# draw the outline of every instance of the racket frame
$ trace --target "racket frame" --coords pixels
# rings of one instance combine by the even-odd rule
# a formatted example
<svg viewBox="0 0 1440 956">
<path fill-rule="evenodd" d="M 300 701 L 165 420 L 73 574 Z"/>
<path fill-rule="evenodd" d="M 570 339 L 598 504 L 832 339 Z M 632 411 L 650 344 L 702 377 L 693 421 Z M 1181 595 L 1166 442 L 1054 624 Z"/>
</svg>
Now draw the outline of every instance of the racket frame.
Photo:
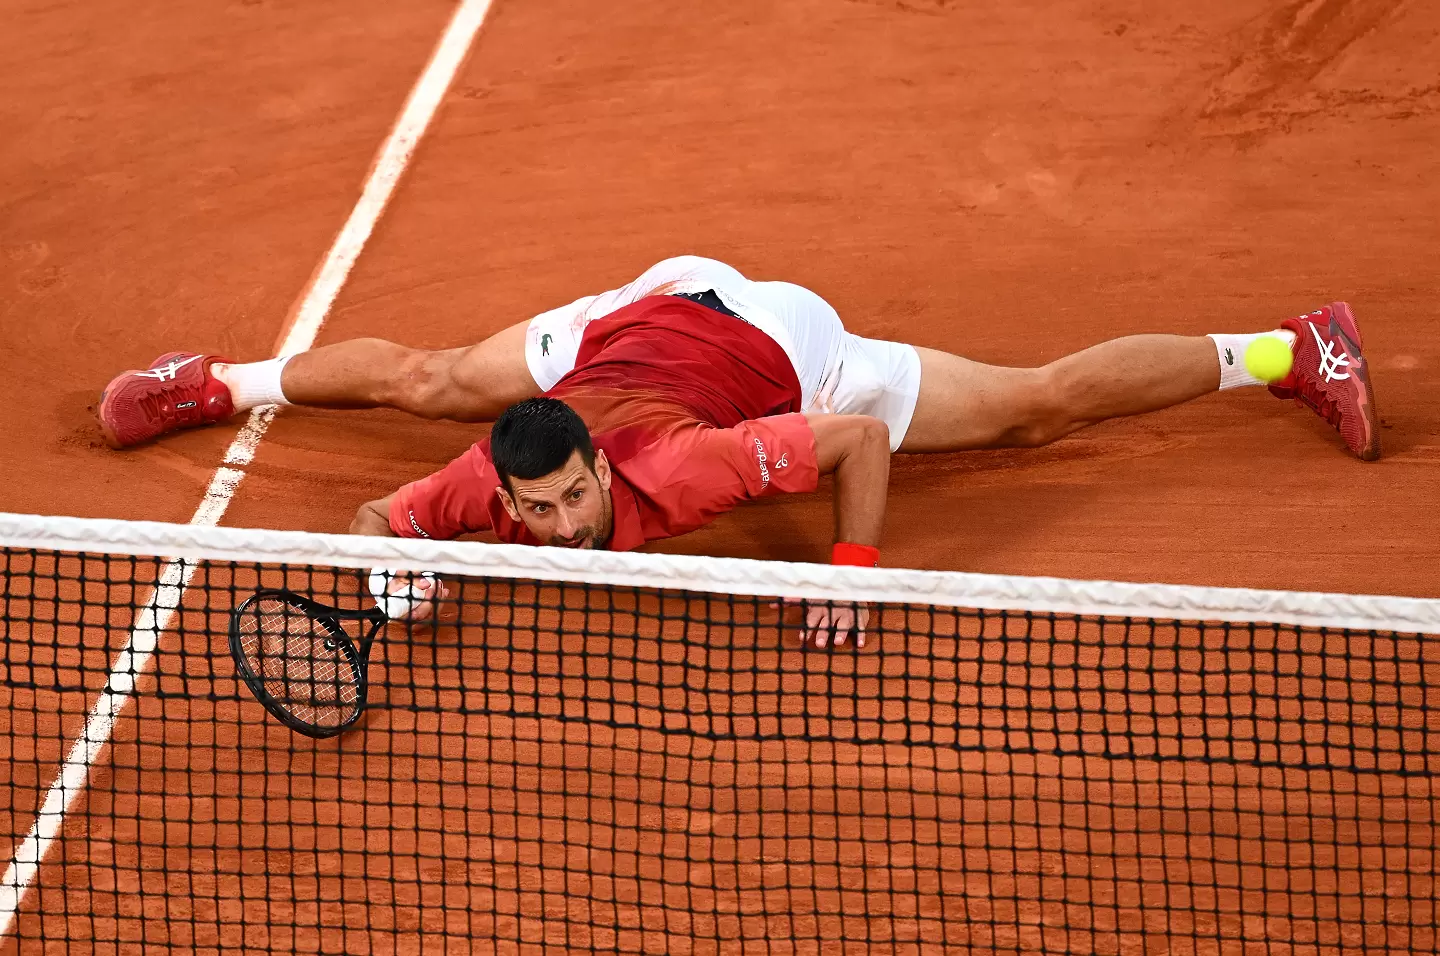
<svg viewBox="0 0 1440 956">
<path fill-rule="evenodd" d="M 323 739 L 339 735 L 356 724 L 365 711 L 368 693 L 367 673 L 369 656 L 376 635 L 389 619 L 378 608 L 358 611 L 340 610 L 284 588 L 259 589 L 231 610 L 229 626 L 229 648 L 239 676 L 251 693 L 274 718 L 295 732 L 316 739 Z M 334 637 L 342 653 L 354 661 L 357 677 L 357 696 L 352 714 L 335 726 L 319 726 L 296 717 L 266 690 L 263 679 L 252 670 L 242 647 L 241 620 L 256 603 L 264 600 L 277 600 L 296 608 Z M 360 621 L 368 624 L 358 647 L 341 624 L 347 621 Z"/>
</svg>

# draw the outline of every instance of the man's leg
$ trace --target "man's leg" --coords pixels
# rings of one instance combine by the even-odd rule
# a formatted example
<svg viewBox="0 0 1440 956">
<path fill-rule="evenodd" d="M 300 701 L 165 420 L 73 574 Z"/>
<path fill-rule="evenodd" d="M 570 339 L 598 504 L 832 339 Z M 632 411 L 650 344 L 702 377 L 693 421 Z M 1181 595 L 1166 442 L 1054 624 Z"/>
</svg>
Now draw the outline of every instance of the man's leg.
<svg viewBox="0 0 1440 956">
<path fill-rule="evenodd" d="M 986 365 L 933 349 L 919 348 L 921 371 L 919 394 L 909 428 L 899 449 L 902 453 L 948 452 L 983 448 L 1040 446 L 1105 419 L 1141 414 L 1180 404 L 1217 390 L 1222 382 L 1216 342 L 1210 338 L 1156 334 L 1132 336 L 1109 341 L 1038 368 L 1011 368 Z"/>
<path fill-rule="evenodd" d="M 379 339 L 357 339 L 301 353 L 291 358 L 241 365 L 214 364 L 212 374 L 228 386 L 237 412 L 262 404 L 285 404 L 342 409 L 392 407 L 423 417 L 468 421 L 492 421 L 509 405 L 542 392 L 571 369 L 587 323 L 649 295 L 660 294 L 672 288 L 724 288 L 745 284 L 745 278 L 724 263 L 695 256 L 679 256 L 657 263 L 624 287 L 583 298 L 513 326 L 472 347 L 432 352 L 412 349 Z"/>
<path fill-rule="evenodd" d="M 899 450 L 903 452 L 943 452 L 977 448 L 1042 445 L 1105 419 L 1141 414 L 1180 404 L 1219 389 L 1265 385 L 1246 370 L 1244 357 L 1250 344 L 1265 336 L 1280 338 L 1291 348 L 1295 363 L 1289 376 L 1270 385 L 1271 393 L 1312 410 L 1336 429 L 1354 455 L 1369 462 L 1380 456 L 1379 423 L 1358 324 L 1348 304 L 1338 301 L 1306 315 L 1285 320 L 1280 329 L 1256 334 L 1191 337 L 1168 335 L 1137 335 L 1109 341 L 1036 369 L 996 368 L 937 351 L 919 348 L 920 382 L 912 418 Z"/>
<path fill-rule="evenodd" d="M 356 339 L 318 348 L 287 358 L 255 363 L 211 366 L 211 373 L 228 387 L 237 413 L 262 404 L 283 404 L 338 409 L 391 407 L 425 418 L 473 422 L 494 420 L 509 405 L 540 392 L 525 362 L 526 321 L 505 329 L 475 346 L 436 351 L 414 349 L 379 339 Z"/>
<path fill-rule="evenodd" d="M 540 393 L 532 366 L 548 374 L 562 357 L 546 336 L 537 336 L 537 361 L 551 364 L 532 365 L 526 347 L 532 323 L 519 323 L 474 346 L 440 351 L 417 350 L 379 339 L 354 339 L 287 357 L 245 364 L 228 363 L 213 354 L 168 352 L 146 369 L 122 372 L 105 387 L 95 411 L 103 438 L 114 448 L 130 447 L 180 429 L 220 422 L 260 405 L 288 404 L 341 409 L 394 407 L 420 416 L 470 422 L 493 420 L 510 404 Z"/>
<path fill-rule="evenodd" d="M 224 362 L 214 355 L 176 351 L 162 356 L 149 368 L 124 371 L 108 383 L 95 409 L 104 439 L 115 448 L 129 447 L 181 429 L 219 422 L 259 405 L 288 404 L 341 409 L 392 407 L 425 417 L 469 421 L 492 421 L 509 405 L 547 390 L 572 369 L 586 324 L 647 295 L 744 285 L 744 277 L 723 262 L 683 255 L 655 264 L 637 279 L 616 290 L 582 298 L 506 329 L 477 346 L 441 351 L 417 350 L 379 339 L 350 340 L 285 358 L 242 364 Z"/>
</svg>

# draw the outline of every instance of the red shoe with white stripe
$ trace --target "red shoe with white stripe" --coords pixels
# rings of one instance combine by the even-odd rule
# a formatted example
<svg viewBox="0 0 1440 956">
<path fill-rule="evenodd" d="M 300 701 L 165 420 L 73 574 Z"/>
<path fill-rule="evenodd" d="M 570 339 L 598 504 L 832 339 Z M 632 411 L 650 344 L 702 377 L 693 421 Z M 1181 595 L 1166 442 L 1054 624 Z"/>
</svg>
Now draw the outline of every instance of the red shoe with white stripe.
<svg viewBox="0 0 1440 956">
<path fill-rule="evenodd" d="M 1373 392 L 1357 323 L 1347 303 L 1335 302 L 1307 315 L 1286 320 L 1281 327 L 1296 333 L 1294 366 L 1290 375 L 1270 387 L 1271 392 L 1281 399 L 1291 399 L 1314 411 L 1338 431 L 1351 451 L 1364 461 L 1373 461 L 1380 457 L 1379 426 Z"/>
<path fill-rule="evenodd" d="M 97 415 L 105 440 L 113 448 L 126 448 L 177 430 L 223 421 L 235 413 L 228 388 L 211 374 L 210 366 L 216 362 L 229 363 L 228 359 L 215 355 L 181 352 L 171 352 L 157 358 L 148 369 L 127 371 L 112 379 L 102 393 Z"/>
</svg>

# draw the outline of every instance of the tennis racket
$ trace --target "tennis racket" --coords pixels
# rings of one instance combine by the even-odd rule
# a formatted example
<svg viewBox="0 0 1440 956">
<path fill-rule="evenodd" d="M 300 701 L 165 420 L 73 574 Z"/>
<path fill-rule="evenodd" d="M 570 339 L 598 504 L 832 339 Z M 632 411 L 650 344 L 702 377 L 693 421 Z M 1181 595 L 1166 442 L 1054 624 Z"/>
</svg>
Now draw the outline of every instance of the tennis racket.
<svg viewBox="0 0 1440 956">
<path fill-rule="evenodd" d="M 379 609 L 345 612 L 283 589 L 260 590 L 232 610 L 228 641 L 239 675 L 254 696 L 279 721 L 300 734 L 320 739 L 340 734 L 358 721 L 366 704 L 367 688 L 366 668 L 374 637 L 388 619 Z M 357 624 L 360 636 L 358 648 L 344 624 Z"/>
</svg>

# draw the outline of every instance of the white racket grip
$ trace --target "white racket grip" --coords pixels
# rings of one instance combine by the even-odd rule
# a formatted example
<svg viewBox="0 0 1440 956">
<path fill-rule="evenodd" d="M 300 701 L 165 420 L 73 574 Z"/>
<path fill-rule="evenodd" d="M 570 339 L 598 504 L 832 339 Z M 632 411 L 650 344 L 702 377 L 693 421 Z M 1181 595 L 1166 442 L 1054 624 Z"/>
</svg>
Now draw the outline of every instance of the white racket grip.
<svg viewBox="0 0 1440 956">
<path fill-rule="evenodd" d="M 391 620 L 403 620 L 409 618 L 418 608 L 427 604 L 436 595 L 438 584 L 435 574 L 431 572 L 407 572 L 375 567 L 369 574 L 368 586 L 377 606 Z M 391 590 L 396 578 L 419 578 L 419 581 Z"/>
</svg>

